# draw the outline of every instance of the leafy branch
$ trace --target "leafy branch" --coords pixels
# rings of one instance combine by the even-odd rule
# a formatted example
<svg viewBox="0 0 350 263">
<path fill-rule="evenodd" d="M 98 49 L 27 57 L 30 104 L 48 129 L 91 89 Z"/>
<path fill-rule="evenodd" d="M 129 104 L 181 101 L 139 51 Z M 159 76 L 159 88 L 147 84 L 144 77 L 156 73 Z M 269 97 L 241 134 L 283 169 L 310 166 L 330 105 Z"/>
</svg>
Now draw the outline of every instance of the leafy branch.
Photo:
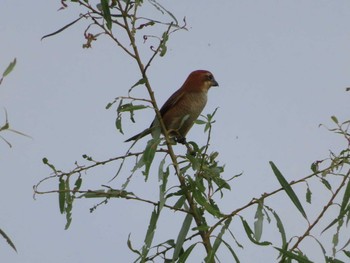
<svg viewBox="0 0 350 263">
<path fill-rule="evenodd" d="M 311 233 L 321 221 L 330 207 L 338 202 L 340 193 L 344 190 L 344 195 L 339 205 L 340 211 L 324 231 L 337 226 L 333 246 L 333 257 L 337 256 L 341 250 L 348 258 L 350 254 L 346 249 L 350 241 L 340 249 L 336 250 L 338 244 L 337 239 L 341 228 L 345 228 L 344 221 L 348 222 L 350 217 L 350 188 L 349 177 L 350 149 L 349 120 L 341 123 L 335 117 L 331 117 L 336 127 L 328 130 L 344 137 L 347 143 L 345 149 L 338 154 L 332 153 L 328 159 L 314 162 L 311 166 L 312 173 L 296 181 L 288 182 L 274 163 L 270 162 L 272 172 L 280 184 L 279 188 L 254 198 L 239 208 L 230 208 L 229 213 L 223 213 L 217 203 L 217 197 L 223 198 L 225 190 L 231 190 L 230 181 L 242 174 L 233 176 L 229 179 L 223 178 L 225 166 L 218 163 L 219 152 L 210 152 L 210 143 L 216 110 L 196 122 L 200 125 L 204 125 L 204 132 L 208 133 L 205 146 L 189 141 L 186 153 L 177 153 L 173 140 L 169 136 L 161 117 L 148 74 L 148 70 L 157 58 L 165 56 L 170 36 L 178 30 L 186 30 L 186 19 L 180 26 L 177 18 L 161 4 L 154 0 L 146 1 L 165 17 L 164 22 L 138 15 L 145 1 L 103 0 L 95 7 L 86 0 L 70 0 L 71 4 L 78 4 L 85 10 L 84 14 L 58 30 L 42 38 L 51 37 L 62 32 L 77 23 L 84 21 L 88 23 L 84 33 L 86 43 L 82 46 L 87 49 L 102 36 L 106 36 L 136 63 L 140 76 L 133 86 L 128 89 L 128 96 L 120 96 L 107 104 L 106 109 L 116 109 L 116 128 L 123 134 L 124 113 L 130 114 L 130 121 L 135 122 L 134 113 L 147 108 L 153 109 L 160 124 L 160 131 L 164 136 L 150 139 L 142 152 L 132 152 L 135 141 L 123 155 L 99 161 L 91 156 L 83 155 L 86 164 L 82 165 L 75 162 L 75 168 L 65 172 L 57 168 L 44 157 L 43 162 L 49 167 L 53 175 L 45 178 L 34 186 L 34 194 L 58 194 L 60 212 L 66 215 L 66 229 L 70 226 L 74 201 L 81 198 L 104 199 L 90 209 L 93 211 L 113 198 L 118 198 L 151 204 L 153 208 L 144 242 L 141 248 L 135 249 L 129 237 L 127 241 L 128 247 L 137 257 L 136 262 L 146 262 L 161 258 L 168 262 L 185 262 L 199 243 L 203 245 L 206 252 L 204 259 L 206 263 L 215 263 L 218 249 L 225 245 L 235 262 L 239 262 L 239 257 L 228 239 L 230 236 L 237 247 L 243 247 L 235 236 L 240 234 L 240 229 L 235 231 L 229 229 L 234 218 L 238 218 L 247 237 L 254 244 L 261 246 L 272 246 L 280 252 L 280 262 L 289 262 L 293 259 L 303 262 L 311 262 L 303 252 L 302 241 L 307 237 L 311 236 L 320 244 L 325 258 L 330 259 L 320 241 Z M 288 239 L 283 222 L 275 210 L 264 203 L 283 192 L 288 196 L 292 205 L 296 207 L 302 218 L 309 224 L 301 236 Z M 124 172 L 124 164 L 127 160 L 133 163 L 133 168 L 118 190 L 102 183 L 102 189 L 84 189 L 84 182 L 86 174 L 98 171 L 99 167 L 118 163 L 119 167 L 112 180 L 121 180 L 120 176 Z M 306 185 L 306 202 L 311 203 L 311 190 L 309 184 L 311 180 L 319 181 L 331 193 L 331 197 L 313 221 L 309 221 L 310 216 L 304 208 L 303 203 L 293 189 L 294 185 L 302 183 Z M 183 214 L 183 222 L 176 238 L 172 238 L 153 246 L 153 241 L 163 207 Z M 151 169 L 151 165 L 155 163 L 156 157 L 160 158 L 158 169 L 159 191 L 159 200 L 150 200 L 130 189 L 129 183 L 135 175 L 143 174 L 146 182 L 155 169 Z M 264 221 L 270 222 L 274 219 L 281 238 L 281 245 L 275 244 L 268 240 L 262 241 Z M 45 181 L 58 179 L 58 188 L 53 190 L 38 190 Z M 130 94 L 136 86 L 144 87 L 148 93 L 148 98 L 139 98 Z M 250 220 L 243 217 L 242 212 L 255 207 L 254 228 L 249 225 Z M 146 59 L 142 57 L 140 39 L 145 46 L 151 41 L 158 41 L 148 46 L 151 53 Z M 333 193 L 330 177 L 335 180 L 341 178 L 341 182 Z M 176 176 L 177 182 L 172 185 L 167 181 L 171 174 Z M 153 26 L 159 34 L 149 34 L 147 30 Z M 67 0 L 62 0 L 62 9 L 68 8 Z"/>
</svg>

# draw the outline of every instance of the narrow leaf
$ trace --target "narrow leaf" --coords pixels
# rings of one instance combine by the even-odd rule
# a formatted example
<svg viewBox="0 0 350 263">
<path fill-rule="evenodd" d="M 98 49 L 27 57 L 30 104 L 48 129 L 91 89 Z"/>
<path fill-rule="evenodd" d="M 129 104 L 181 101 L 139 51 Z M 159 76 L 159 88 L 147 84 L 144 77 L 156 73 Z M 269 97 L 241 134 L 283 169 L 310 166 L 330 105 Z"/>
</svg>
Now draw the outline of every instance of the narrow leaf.
<svg viewBox="0 0 350 263">
<path fill-rule="evenodd" d="M 220 211 L 216 206 L 212 205 L 209 203 L 207 201 L 202 195 L 199 191 L 194 191 L 193 194 L 193 196 L 198 203 L 199 204 L 208 212 L 213 215 L 217 217 L 221 217 L 222 215 Z"/>
<path fill-rule="evenodd" d="M 267 241 L 262 242 L 258 242 L 258 241 L 254 239 L 254 235 L 252 230 L 251 229 L 249 225 L 243 218 L 244 217 L 240 217 L 244 228 L 248 238 L 249 238 L 252 243 L 253 241 L 253 243 L 258 245 L 263 246 L 271 245 L 271 243 Z"/>
<path fill-rule="evenodd" d="M 323 233 L 334 225 L 342 219 L 341 217 L 338 217 L 332 221 L 321 233 Z"/>
<path fill-rule="evenodd" d="M 142 78 L 132 86 L 129 90 L 129 92 L 135 87 L 139 85 L 142 85 L 146 83 L 146 79 L 144 78 Z"/>
<path fill-rule="evenodd" d="M 306 196 L 306 203 L 307 201 L 310 205 L 311 203 L 311 201 L 312 193 L 309 187 L 307 187 Z"/>
<path fill-rule="evenodd" d="M 135 105 L 131 103 L 130 103 L 122 105 L 120 108 L 118 108 L 119 113 L 120 112 L 129 112 L 137 110 L 139 110 L 147 108 L 145 105 Z"/>
<path fill-rule="evenodd" d="M 311 261 L 306 258 L 305 257 L 305 256 L 295 254 L 289 251 L 284 250 L 276 247 L 273 247 L 276 249 L 282 253 L 282 254 L 291 259 L 293 259 L 297 260 L 298 263 L 315 263 Z"/>
<path fill-rule="evenodd" d="M 276 220 L 277 227 L 278 229 L 281 234 L 282 243 L 282 247 L 285 247 L 287 244 L 286 240 L 286 236 L 283 224 L 280 218 L 276 212 L 274 211 L 273 210 L 273 214 Z"/>
<path fill-rule="evenodd" d="M 177 238 L 177 239 L 173 255 L 173 262 L 178 259 L 181 249 L 182 251 L 183 244 L 185 240 L 191 225 L 193 217 L 191 214 L 187 214 L 182 225 L 182 227 Z"/>
<path fill-rule="evenodd" d="M 80 189 L 82 182 L 82 178 L 80 177 L 79 176 L 75 183 L 74 191 L 78 191 Z"/>
<path fill-rule="evenodd" d="M 166 54 L 167 50 L 166 42 L 168 41 L 169 36 L 167 32 L 164 32 L 162 38 L 162 40 L 160 46 L 160 56 L 162 57 Z"/>
<path fill-rule="evenodd" d="M 343 250 L 343 252 L 349 259 L 350 257 L 350 251 Z"/>
<path fill-rule="evenodd" d="M 186 197 L 183 195 L 182 195 L 175 204 L 174 207 L 174 208 L 178 208 L 178 209 L 182 208 L 182 207 L 184 204 L 186 200 Z"/>
<path fill-rule="evenodd" d="M 323 178 L 321 178 L 321 181 L 325 186 L 328 190 L 332 190 L 331 184 L 325 179 Z"/>
<path fill-rule="evenodd" d="M 142 250 L 142 257 L 144 260 L 147 256 L 153 240 L 154 235 L 156 228 L 157 222 L 159 217 L 159 213 L 154 209 L 152 213 L 150 221 L 146 235 L 144 242 L 144 244 Z"/>
<path fill-rule="evenodd" d="M 254 231 L 255 239 L 258 241 L 260 241 L 262 235 L 263 227 L 264 214 L 263 213 L 263 206 L 262 202 L 259 202 L 257 208 L 256 214 L 255 215 L 255 219 L 256 219 L 254 223 Z"/>
<path fill-rule="evenodd" d="M 269 161 L 270 164 L 274 173 L 282 187 L 285 191 L 291 200 L 306 220 L 307 218 L 307 216 L 298 198 L 293 190 L 289 184 L 278 169 L 272 161 Z"/>
<path fill-rule="evenodd" d="M 101 0 L 101 4 L 103 16 L 106 22 L 106 25 L 109 30 L 111 30 L 112 26 L 112 22 L 109 6 L 108 2 L 110 1 L 107 0 Z"/>
<path fill-rule="evenodd" d="M 346 188 L 344 194 L 341 206 L 340 213 L 343 213 L 345 210 L 349 202 L 350 196 L 350 180 L 348 180 L 348 183 Z"/>
<path fill-rule="evenodd" d="M 159 181 L 161 181 L 162 182 L 159 187 L 159 210 L 161 210 L 162 209 L 164 205 L 166 200 L 165 196 L 166 192 L 166 187 L 168 179 L 169 173 L 169 169 L 167 168 L 165 172 L 163 171 L 165 162 L 165 158 L 164 157 L 160 163 L 158 171 Z"/>
<path fill-rule="evenodd" d="M 16 57 L 8 66 L 3 73 L 3 77 L 7 76 L 14 68 L 16 64 Z"/>
<path fill-rule="evenodd" d="M 62 215 L 65 211 L 65 206 L 66 202 L 65 199 L 66 195 L 65 190 L 65 182 L 61 176 L 59 179 L 59 195 L 58 193 L 59 199 L 59 208 Z"/>
<path fill-rule="evenodd" d="M 137 250 L 132 247 L 131 238 L 130 240 L 131 234 L 128 235 L 127 245 L 130 250 L 135 253 L 139 255 L 141 255 L 141 253 Z"/>
<path fill-rule="evenodd" d="M 85 16 L 83 15 L 81 16 L 77 19 L 63 27 L 56 31 L 52 33 L 46 35 L 41 38 L 41 40 L 45 39 L 45 38 L 53 36 L 63 31 L 77 22 Z"/>
<path fill-rule="evenodd" d="M 213 247 L 209 254 L 206 258 L 205 261 L 209 263 L 213 262 L 215 256 L 220 245 L 223 240 L 222 238 L 225 232 L 228 228 L 231 222 L 231 218 L 229 218 L 229 219 L 225 221 L 224 225 L 221 229 L 220 233 L 219 234 L 216 238 L 214 242 Z"/>
<path fill-rule="evenodd" d="M 198 243 L 195 243 L 193 244 L 186 250 L 185 251 L 179 258 L 177 262 L 178 263 L 185 263 L 188 257 L 191 253 L 193 249 L 197 244 Z"/>
<path fill-rule="evenodd" d="M 331 116 L 332 121 L 336 123 L 337 125 L 339 123 L 337 117 L 335 116 Z"/>
<path fill-rule="evenodd" d="M 157 139 L 152 139 L 148 141 L 147 145 L 142 157 L 143 161 L 145 165 L 145 170 L 143 173 L 145 176 L 145 181 L 147 181 L 151 165 L 153 161 L 159 142 L 160 144 L 161 139 L 159 138 Z"/>
<path fill-rule="evenodd" d="M 13 242 L 12 241 L 2 229 L 0 229 L 0 234 L 7 242 L 17 253 L 17 250 Z"/>
<path fill-rule="evenodd" d="M 226 246 L 229 250 L 234 258 L 236 262 L 236 263 L 240 263 L 240 261 L 238 257 L 230 245 L 224 240 L 221 241 L 226 245 Z"/>
</svg>

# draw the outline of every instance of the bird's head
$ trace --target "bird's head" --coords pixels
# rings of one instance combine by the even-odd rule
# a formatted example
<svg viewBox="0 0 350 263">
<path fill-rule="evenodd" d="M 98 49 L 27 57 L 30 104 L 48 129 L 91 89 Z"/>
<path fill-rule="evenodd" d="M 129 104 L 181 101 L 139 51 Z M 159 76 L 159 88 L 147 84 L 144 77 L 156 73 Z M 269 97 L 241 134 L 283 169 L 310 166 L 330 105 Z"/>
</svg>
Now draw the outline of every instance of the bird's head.
<svg viewBox="0 0 350 263">
<path fill-rule="evenodd" d="M 215 79 L 212 73 L 206 70 L 198 70 L 191 72 L 184 84 L 184 87 L 192 91 L 207 91 L 213 86 L 219 86 L 218 82 Z"/>
</svg>

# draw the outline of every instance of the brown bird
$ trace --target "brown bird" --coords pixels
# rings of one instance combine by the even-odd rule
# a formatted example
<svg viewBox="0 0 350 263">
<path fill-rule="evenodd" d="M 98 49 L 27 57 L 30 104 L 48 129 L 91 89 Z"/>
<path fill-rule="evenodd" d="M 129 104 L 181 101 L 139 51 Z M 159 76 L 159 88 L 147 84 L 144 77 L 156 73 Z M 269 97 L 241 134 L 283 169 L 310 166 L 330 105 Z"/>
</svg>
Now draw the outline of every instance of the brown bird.
<svg viewBox="0 0 350 263">
<path fill-rule="evenodd" d="M 160 110 L 160 114 L 163 120 L 165 126 L 170 136 L 175 138 L 176 141 L 183 144 L 186 143 L 186 135 L 193 125 L 195 121 L 201 113 L 207 102 L 207 91 L 213 86 L 218 86 L 218 83 L 211 72 L 204 70 L 197 70 L 190 73 L 190 74 L 180 89 L 177 90 L 165 103 Z M 128 142 L 133 140 L 137 140 L 155 131 L 160 124 L 156 116 L 149 128 L 134 136 L 124 142 Z"/>
</svg>

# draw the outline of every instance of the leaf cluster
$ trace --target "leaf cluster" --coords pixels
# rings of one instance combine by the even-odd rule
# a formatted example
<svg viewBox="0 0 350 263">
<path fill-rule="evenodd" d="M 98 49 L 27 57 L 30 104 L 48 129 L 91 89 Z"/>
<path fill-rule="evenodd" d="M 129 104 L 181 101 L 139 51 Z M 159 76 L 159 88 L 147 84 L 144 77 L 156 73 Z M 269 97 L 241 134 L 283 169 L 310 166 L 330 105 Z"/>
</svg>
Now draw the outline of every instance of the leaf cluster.
<svg viewBox="0 0 350 263">
<path fill-rule="evenodd" d="M 240 252 L 244 246 L 241 241 L 243 232 L 251 243 L 258 246 L 274 248 L 279 262 L 312 262 L 303 246 L 303 241 L 307 238 L 312 238 L 321 249 L 325 262 L 341 262 L 340 257 L 350 257 L 349 247 L 350 241 L 347 231 L 350 214 L 349 121 L 340 123 L 336 117 L 331 118 L 336 127 L 329 130 L 343 137 L 347 144 L 340 153 L 331 152 L 329 158 L 313 162 L 310 174 L 290 183 L 274 162 L 270 162 L 272 173 L 281 186 L 271 192 L 257 195 L 241 207 L 220 207 L 220 200 L 226 198 L 226 193 L 232 189 L 231 180 L 236 179 L 242 174 L 227 176 L 224 165 L 219 162 L 219 152 L 209 149 L 216 110 L 196 122 L 203 126 L 208 138 L 205 145 L 199 145 L 195 142 L 190 142 L 186 145 L 187 151 L 174 145 L 174 141 L 168 135 L 161 118 L 147 72 L 156 57 L 163 57 L 166 53 L 170 35 L 180 29 L 185 29 L 186 21 L 181 27 L 173 14 L 156 1 L 101 0 L 97 6 L 93 6 L 88 0 L 62 1 L 62 8 L 68 8 L 67 2 L 77 3 L 83 7 L 85 12 L 72 22 L 44 38 L 58 34 L 79 21 L 89 21 L 84 34 L 86 41 L 83 48 L 88 48 L 103 35 L 110 39 L 137 64 L 140 72 L 139 80 L 129 89 L 127 96 L 118 97 L 107 105 L 106 109 L 116 109 L 116 128 L 120 133 L 124 134 L 123 123 L 126 112 L 131 122 L 135 122 L 135 113 L 150 108 L 154 110 L 161 127 L 157 135 L 150 139 L 143 150 L 138 152 L 133 150 L 135 143 L 123 154 L 103 161 L 97 161 L 91 156 L 83 155 L 84 165 L 76 163 L 73 169 L 65 172 L 58 169 L 45 158 L 43 160 L 53 174 L 39 182 L 34 188 L 35 194 L 58 194 L 60 212 L 66 215 L 66 229 L 71 225 L 73 205 L 77 199 L 89 198 L 90 200 L 103 199 L 91 208 L 93 212 L 100 206 L 115 198 L 140 202 L 151 206 L 148 227 L 142 244 L 133 244 L 130 234 L 127 240 L 128 249 L 136 256 L 135 262 L 152 262 L 159 260 L 166 262 L 187 262 L 200 245 L 205 248 L 204 262 L 211 263 L 219 261 L 219 250 L 224 247 L 228 251 L 232 261 L 240 262 Z M 277 199 L 279 194 L 285 194 L 290 200 L 286 207 L 295 207 L 306 226 L 299 235 L 289 233 L 284 220 L 275 207 L 267 205 L 268 200 Z M 183 217 L 177 236 L 165 237 L 165 241 L 155 244 L 155 238 L 162 213 L 168 210 L 174 211 Z M 112 180 L 122 186 L 116 188 L 103 184 L 92 190 L 84 185 L 85 177 L 88 173 L 98 173 L 100 167 L 108 165 L 113 168 L 117 162 L 119 166 L 118 171 L 113 170 Z M 131 187 L 129 183 L 137 176 L 143 176 L 145 183 L 149 183 L 149 178 L 158 176 L 159 185 L 151 187 L 159 192 L 158 200 L 148 199 Z M 323 186 L 330 197 L 323 205 L 316 216 L 309 214 L 304 203 L 312 204 L 313 189 L 311 185 L 316 182 Z M 316 226 L 327 220 L 326 215 L 335 217 L 329 211 L 330 207 L 336 207 L 340 210 L 336 217 L 331 220 L 323 231 L 335 230 L 332 241 L 331 254 L 320 239 Z M 138 12 L 146 2 L 164 15 L 166 22 L 153 19 L 141 17 Z M 145 59 L 141 56 L 138 39 L 142 39 L 146 45 L 150 38 L 158 41 L 156 45 L 150 45 L 151 55 Z M 270 233 L 264 233 L 266 223 L 271 224 L 273 222 L 280 238 L 279 243 L 272 239 Z M 58 189 L 43 191 L 39 189 L 45 180 L 58 180 Z M 138 98 L 130 95 L 137 88 L 146 88 L 150 98 Z M 297 183 L 305 187 L 305 201 L 292 189 Z M 150 27 L 156 27 L 159 32 L 158 36 L 145 34 L 145 30 Z M 125 163 L 132 163 L 133 167 L 130 173 L 124 169 Z M 348 240 L 340 246 L 339 237 L 343 233 Z M 255 211 L 253 219 L 244 215 L 244 211 Z M 236 220 L 243 226 L 239 229 L 231 227 Z M 175 182 L 168 178 L 177 178 Z"/>
</svg>

